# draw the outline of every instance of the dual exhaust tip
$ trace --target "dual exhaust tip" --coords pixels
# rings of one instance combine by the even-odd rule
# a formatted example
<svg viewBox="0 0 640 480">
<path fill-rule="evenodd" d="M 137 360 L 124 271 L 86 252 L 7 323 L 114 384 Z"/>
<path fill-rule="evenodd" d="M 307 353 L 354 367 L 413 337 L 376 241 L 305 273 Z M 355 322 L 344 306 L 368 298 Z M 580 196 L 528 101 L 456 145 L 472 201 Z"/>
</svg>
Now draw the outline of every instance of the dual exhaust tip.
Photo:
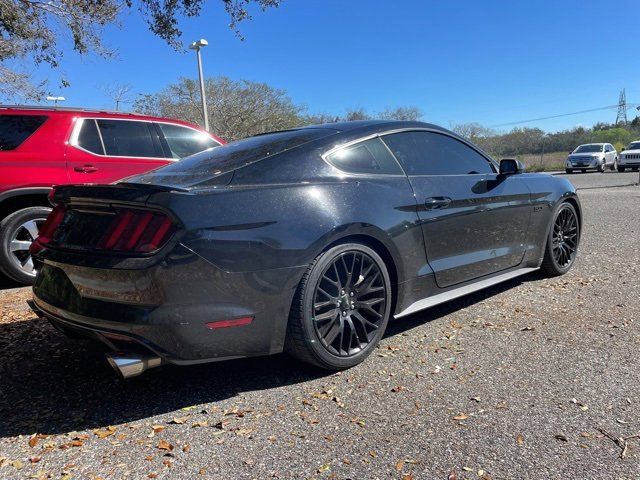
<svg viewBox="0 0 640 480">
<path fill-rule="evenodd" d="M 160 357 L 147 355 L 142 355 L 138 353 L 118 352 L 113 352 L 106 355 L 107 360 L 112 368 L 118 373 L 121 378 L 126 379 L 141 375 L 143 373 L 148 369 L 160 366 L 163 362 Z"/>
</svg>

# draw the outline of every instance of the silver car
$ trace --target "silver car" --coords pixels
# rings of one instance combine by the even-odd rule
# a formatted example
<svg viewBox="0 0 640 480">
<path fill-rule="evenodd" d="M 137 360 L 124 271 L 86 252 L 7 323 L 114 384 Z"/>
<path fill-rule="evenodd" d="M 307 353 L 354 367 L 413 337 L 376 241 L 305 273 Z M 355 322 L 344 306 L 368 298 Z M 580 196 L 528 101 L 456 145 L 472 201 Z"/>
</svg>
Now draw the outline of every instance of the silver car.
<svg viewBox="0 0 640 480">
<path fill-rule="evenodd" d="M 609 143 L 592 143 L 578 146 L 574 151 L 569 154 L 566 161 L 566 173 L 573 173 L 574 169 L 584 172 L 588 170 L 592 170 L 604 172 L 607 167 L 611 170 L 615 170 L 618 165 L 618 155 L 616 149 Z"/>
</svg>

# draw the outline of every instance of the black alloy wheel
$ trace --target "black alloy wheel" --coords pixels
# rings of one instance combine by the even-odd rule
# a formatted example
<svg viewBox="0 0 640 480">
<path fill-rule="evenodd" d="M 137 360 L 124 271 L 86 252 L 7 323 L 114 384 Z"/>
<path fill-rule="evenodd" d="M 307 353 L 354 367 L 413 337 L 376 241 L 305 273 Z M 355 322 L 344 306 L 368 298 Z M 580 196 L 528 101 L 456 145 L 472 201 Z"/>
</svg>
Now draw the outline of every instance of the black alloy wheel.
<svg viewBox="0 0 640 480">
<path fill-rule="evenodd" d="M 552 275 L 561 275 L 569 271 L 574 262 L 578 250 L 578 246 L 580 238 L 580 227 L 578 218 L 574 206 L 566 202 L 560 205 L 555 213 L 552 227 L 547 242 L 542 268 L 548 273 Z"/>
<path fill-rule="evenodd" d="M 324 368 L 333 369 L 349 368 L 363 361 L 376 346 L 384 333 L 390 315 L 391 303 L 391 286 L 388 272 L 384 262 L 376 252 L 367 246 L 359 244 L 344 244 L 330 249 L 318 257 L 302 280 L 289 320 L 286 350 L 296 357 Z"/>
<path fill-rule="evenodd" d="M 312 320 L 317 334 L 325 348 L 334 355 L 346 357 L 359 353 L 375 338 L 385 312 L 388 294 L 380 268 L 371 257 L 360 251 L 347 251 L 334 258 L 324 271 L 315 288 Z"/>
</svg>

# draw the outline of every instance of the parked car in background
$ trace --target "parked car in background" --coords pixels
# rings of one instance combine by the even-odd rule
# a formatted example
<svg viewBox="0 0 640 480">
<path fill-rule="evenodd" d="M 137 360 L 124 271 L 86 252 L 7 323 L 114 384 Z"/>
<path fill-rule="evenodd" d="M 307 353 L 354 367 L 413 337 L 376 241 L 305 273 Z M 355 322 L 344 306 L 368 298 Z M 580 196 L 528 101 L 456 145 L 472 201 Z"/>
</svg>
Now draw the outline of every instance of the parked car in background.
<svg viewBox="0 0 640 480">
<path fill-rule="evenodd" d="M 566 173 L 573 173 L 574 169 L 584 172 L 588 170 L 592 170 L 604 172 L 607 167 L 611 170 L 616 170 L 618 162 L 618 153 L 611 143 L 592 143 L 578 146 L 574 151 L 569 154 L 566 161 Z"/>
<path fill-rule="evenodd" d="M 634 171 L 638 171 L 640 167 L 640 139 L 639 141 L 635 141 L 629 144 L 627 148 L 622 151 L 619 157 L 617 168 L 619 172 L 624 172 L 628 167 Z"/>
<path fill-rule="evenodd" d="M 38 229 L 50 211 L 47 196 L 53 185 L 88 183 L 110 183 L 128 176 L 143 173 L 206 149 L 218 146 L 225 142 L 192 124 L 177 120 L 125 113 L 71 108 L 43 108 L 28 106 L 0 106 L 0 271 L 17 282 L 28 284 L 35 278 L 29 247 L 38 234 Z"/>
<path fill-rule="evenodd" d="M 285 349 L 299 359 L 327 369 L 344 369 L 357 364 L 374 351 L 389 321 L 539 269 L 552 277 L 570 270 L 578 252 L 582 214 L 574 186 L 562 177 L 523 172 L 522 163 L 504 158 L 499 164 L 463 138 L 440 127 L 419 122 L 365 121 L 321 125 L 256 136 L 195 155 L 178 163 L 107 186 L 60 186 L 51 195 L 55 207 L 31 249 L 38 267 L 32 307 L 61 330 L 100 339 L 119 352 L 110 354 L 110 363 L 126 378 L 163 363 L 186 364 L 277 353 Z"/>
</svg>

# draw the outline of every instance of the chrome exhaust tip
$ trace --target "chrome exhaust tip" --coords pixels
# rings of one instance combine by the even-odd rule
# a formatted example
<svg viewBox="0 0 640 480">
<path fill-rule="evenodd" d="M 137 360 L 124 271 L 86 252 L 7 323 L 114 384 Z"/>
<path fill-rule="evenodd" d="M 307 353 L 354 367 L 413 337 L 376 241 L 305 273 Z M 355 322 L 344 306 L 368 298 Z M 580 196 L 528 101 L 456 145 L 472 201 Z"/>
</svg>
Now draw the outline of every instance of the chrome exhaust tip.
<svg viewBox="0 0 640 480">
<path fill-rule="evenodd" d="M 140 375 L 150 368 L 154 368 L 159 366 L 163 363 L 161 358 L 156 356 L 147 356 L 136 353 L 118 352 L 114 352 L 106 354 L 107 360 L 112 368 L 124 379 L 126 379 Z"/>
</svg>

